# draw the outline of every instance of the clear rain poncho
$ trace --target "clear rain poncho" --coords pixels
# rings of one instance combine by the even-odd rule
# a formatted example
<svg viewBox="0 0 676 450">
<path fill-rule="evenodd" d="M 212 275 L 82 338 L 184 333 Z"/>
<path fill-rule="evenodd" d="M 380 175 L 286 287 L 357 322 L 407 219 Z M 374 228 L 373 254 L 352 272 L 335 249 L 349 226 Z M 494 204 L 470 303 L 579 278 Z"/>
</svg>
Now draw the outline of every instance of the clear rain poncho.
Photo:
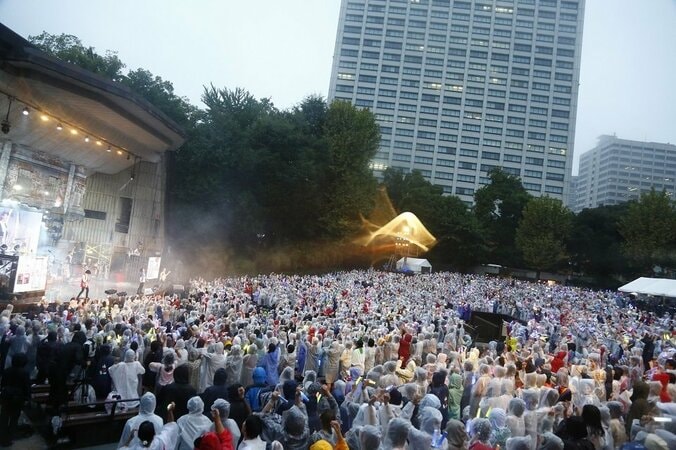
<svg viewBox="0 0 676 450">
<path fill-rule="evenodd" d="M 410 422 L 401 418 L 395 418 L 390 421 L 384 441 L 383 450 L 403 449 L 405 447 L 407 439 L 408 439 L 409 431 L 412 427 Z"/>
<path fill-rule="evenodd" d="M 529 435 L 524 437 L 514 437 L 507 440 L 506 445 L 506 450 L 530 450 L 531 446 L 531 439 Z"/>
<path fill-rule="evenodd" d="M 506 418 L 506 424 L 510 429 L 512 437 L 520 437 L 525 436 L 525 424 L 523 416 L 526 408 L 525 402 L 519 398 L 513 398 L 509 403 L 508 410 L 508 414 Z"/>
<path fill-rule="evenodd" d="M 180 438 L 178 450 L 192 450 L 194 447 L 194 442 L 196 438 L 209 431 L 213 422 L 203 415 L 204 403 L 200 397 L 194 396 L 187 401 L 188 414 L 181 416 L 177 421 L 180 432 Z"/>
<path fill-rule="evenodd" d="M 134 351 L 130 349 L 125 352 L 124 357 L 124 361 L 113 365 L 108 370 L 116 390 L 121 396 L 125 400 L 138 398 L 139 376 L 146 372 L 141 363 L 135 360 L 136 356 Z M 139 405 L 139 401 L 125 402 L 126 408 L 134 408 Z"/>
<path fill-rule="evenodd" d="M 465 444 L 468 439 L 466 428 L 464 423 L 458 420 L 450 419 L 447 424 L 446 429 L 447 434 L 448 450 L 462 450 L 465 448 Z"/>
<path fill-rule="evenodd" d="M 230 413 L 230 402 L 220 398 L 215 400 L 210 410 L 218 410 L 221 422 L 226 429 L 230 431 L 232 438 L 233 448 L 236 448 L 241 436 L 241 432 L 235 421 L 229 417 Z M 211 427 L 211 431 L 215 431 L 215 423 Z"/>
<path fill-rule="evenodd" d="M 238 345 L 233 345 L 229 353 L 226 358 L 225 368 L 227 375 L 227 379 L 232 381 L 232 383 L 236 383 L 241 377 L 243 362 L 243 357 L 241 351 L 241 347 Z"/>
<path fill-rule="evenodd" d="M 127 420 L 123 429 L 119 444 L 120 448 L 126 443 L 133 432 L 145 421 L 150 421 L 154 426 L 156 434 L 160 433 L 164 424 L 162 418 L 154 413 L 156 405 L 156 398 L 154 394 L 150 392 L 146 392 L 140 399 L 139 414 Z M 137 442 L 141 443 L 136 436 L 131 442 L 133 444 Z"/>
<path fill-rule="evenodd" d="M 492 431 L 489 439 L 492 446 L 500 445 L 501 448 L 504 448 L 507 439 L 511 437 L 511 432 L 510 428 L 506 426 L 506 421 L 507 413 L 501 408 L 493 408 L 488 415 L 488 419 L 491 425 Z"/>
<path fill-rule="evenodd" d="M 361 450 L 366 450 L 377 449 L 380 447 L 381 439 L 381 434 L 377 427 L 369 425 L 365 425 L 367 426 L 362 427 L 361 431 L 359 435 L 360 446 Z"/>
<path fill-rule="evenodd" d="M 220 368 L 225 368 L 226 358 L 224 354 L 224 344 L 220 342 L 209 346 L 207 352 L 202 354 L 203 358 L 202 359 L 200 373 L 201 373 L 200 380 L 200 388 L 198 392 L 202 392 L 212 385 L 215 373 Z"/>
<path fill-rule="evenodd" d="M 419 429 L 424 432 L 432 436 L 436 430 L 440 429 L 442 420 L 442 416 L 439 410 L 435 408 L 427 406 L 420 410 L 418 417 L 419 417 L 420 425 Z"/>
<path fill-rule="evenodd" d="M 537 450 L 564 450 L 564 444 L 561 438 L 550 432 L 546 432 L 540 436 L 540 442 Z"/>
</svg>

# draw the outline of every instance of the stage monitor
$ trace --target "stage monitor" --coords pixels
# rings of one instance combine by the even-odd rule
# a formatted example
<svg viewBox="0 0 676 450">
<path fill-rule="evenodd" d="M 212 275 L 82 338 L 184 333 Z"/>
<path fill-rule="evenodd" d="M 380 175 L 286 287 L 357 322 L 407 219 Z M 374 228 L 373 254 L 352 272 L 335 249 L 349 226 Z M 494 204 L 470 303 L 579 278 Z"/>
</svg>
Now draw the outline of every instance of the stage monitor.
<svg viewBox="0 0 676 450">
<path fill-rule="evenodd" d="M 19 256 L 14 285 L 13 293 L 20 293 L 45 290 L 47 278 L 48 264 L 48 257 Z"/>
<path fill-rule="evenodd" d="M 146 279 L 151 280 L 158 279 L 160 271 L 161 257 L 149 257 L 148 262 L 146 273 Z"/>
</svg>

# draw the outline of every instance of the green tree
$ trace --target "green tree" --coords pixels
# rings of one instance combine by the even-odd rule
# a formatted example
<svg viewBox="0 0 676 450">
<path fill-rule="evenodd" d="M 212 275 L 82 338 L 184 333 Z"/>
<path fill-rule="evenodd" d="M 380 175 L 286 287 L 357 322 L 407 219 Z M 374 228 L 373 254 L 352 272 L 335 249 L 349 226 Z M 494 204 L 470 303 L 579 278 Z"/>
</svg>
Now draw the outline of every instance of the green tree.
<svg viewBox="0 0 676 450">
<path fill-rule="evenodd" d="M 176 95 L 172 83 L 161 78 L 144 69 L 140 68 L 129 72 L 118 81 L 126 85 L 164 113 L 171 119 L 188 131 L 194 124 L 198 110 L 195 106 L 191 104 L 187 98 Z"/>
<path fill-rule="evenodd" d="M 538 279 L 542 270 L 554 270 L 567 260 L 566 243 L 570 235 L 572 223 L 572 213 L 564 206 L 560 200 L 547 197 L 531 198 L 523 210 L 523 215 L 516 232 L 516 245 L 523 255 L 525 263 L 538 271 Z"/>
<path fill-rule="evenodd" d="M 102 76 L 108 79 L 127 86 L 163 112 L 178 124 L 187 129 L 194 125 L 192 120 L 197 110 L 187 99 L 176 95 L 172 83 L 141 68 L 124 73 L 125 66 L 115 51 L 107 50 L 102 54 L 97 53 L 93 47 L 86 47 L 77 36 L 65 34 L 55 35 L 45 32 L 36 36 L 29 36 L 28 40 L 39 49 L 61 60 Z"/>
<path fill-rule="evenodd" d="M 370 162 L 377 150 L 380 138 L 379 128 L 372 113 L 365 109 L 359 109 L 344 101 L 334 101 L 328 108 L 324 130 L 324 138 L 326 142 L 325 164 L 321 189 L 324 198 L 318 220 L 329 236 L 340 238 L 353 234 L 360 226 L 359 216 L 366 214 L 373 206 L 373 196 L 377 183 L 369 167 Z"/>
<path fill-rule="evenodd" d="M 489 172 L 490 184 L 482 187 L 476 191 L 474 211 L 475 215 L 487 237 L 490 262 L 505 265 L 517 265 L 521 263 L 515 244 L 516 229 L 522 216 L 523 209 L 532 196 L 524 189 L 519 178 L 504 172 L 500 167 Z"/>
<path fill-rule="evenodd" d="M 666 192 L 656 192 L 653 188 L 649 193 L 643 194 L 638 201 L 630 202 L 627 213 L 619 222 L 619 230 L 625 241 L 624 248 L 626 255 L 634 261 L 645 271 L 655 264 L 662 265 L 673 265 L 675 260 L 674 253 L 676 241 L 676 209 Z"/>
<path fill-rule="evenodd" d="M 54 56 L 61 60 L 75 65 L 115 81 L 120 81 L 123 75 L 122 70 L 125 66 L 115 52 L 108 50 L 102 55 L 98 54 L 93 47 L 85 47 L 79 38 L 75 36 L 66 34 L 54 35 L 44 32 L 36 36 L 29 36 L 28 40 L 41 50 Z"/>
<path fill-rule="evenodd" d="M 623 239 L 618 229 L 618 221 L 626 214 L 628 207 L 627 202 L 619 205 L 602 206 L 583 210 L 574 216 L 571 235 L 568 245 L 568 250 L 571 257 L 572 268 L 577 272 L 607 280 L 616 275 L 631 273 L 631 267 L 623 252 Z"/>
</svg>

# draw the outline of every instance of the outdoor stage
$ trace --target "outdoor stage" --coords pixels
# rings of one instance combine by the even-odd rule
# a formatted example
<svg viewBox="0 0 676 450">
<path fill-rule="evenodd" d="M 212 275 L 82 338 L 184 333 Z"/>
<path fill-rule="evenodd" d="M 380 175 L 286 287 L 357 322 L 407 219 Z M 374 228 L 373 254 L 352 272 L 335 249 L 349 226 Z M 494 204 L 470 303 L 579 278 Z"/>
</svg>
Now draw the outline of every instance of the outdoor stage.
<svg viewBox="0 0 676 450">
<path fill-rule="evenodd" d="M 67 302 L 73 297 L 77 296 L 80 291 L 80 285 L 79 280 L 67 281 L 49 282 L 45 291 L 38 291 L 19 294 L 11 294 L 9 299 L 0 300 L 0 305 L 4 306 L 10 303 L 14 305 L 15 312 L 20 312 L 31 307 L 41 301 L 43 296 L 51 303 L 57 302 Z M 90 288 L 89 293 L 89 297 L 103 299 L 110 297 L 105 291 L 115 290 L 118 292 L 125 292 L 129 295 L 135 295 L 138 288 L 138 283 L 124 282 L 117 282 L 113 280 L 91 280 L 89 284 Z M 146 287 L 151 287 L 155 285 L 146 282 Z M 15 296 L 17 300 L 12 300 Z"/>
</svg>

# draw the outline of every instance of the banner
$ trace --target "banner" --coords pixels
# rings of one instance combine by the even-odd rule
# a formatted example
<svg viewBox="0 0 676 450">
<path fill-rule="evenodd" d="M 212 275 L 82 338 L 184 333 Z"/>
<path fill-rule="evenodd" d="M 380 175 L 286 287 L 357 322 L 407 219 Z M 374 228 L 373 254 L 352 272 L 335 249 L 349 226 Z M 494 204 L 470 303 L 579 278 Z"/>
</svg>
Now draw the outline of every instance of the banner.
<svg viewBox="0 0 676 450">
<path fill-rule="evenodd" d="M 146 272 L 146 279 L 149 280 L 158 279 L 160 271 L 161 257 L 150 257 L 148 260 L 148 264 Z"/>
<path fill-rule="evenodd" d="M 14 293 L 19 293 L 45 290 L 47 278 L 48 264 L 48 257 L 35 257 L 26 255 L 19 258 L 14 286 Z"/>
</svg>

